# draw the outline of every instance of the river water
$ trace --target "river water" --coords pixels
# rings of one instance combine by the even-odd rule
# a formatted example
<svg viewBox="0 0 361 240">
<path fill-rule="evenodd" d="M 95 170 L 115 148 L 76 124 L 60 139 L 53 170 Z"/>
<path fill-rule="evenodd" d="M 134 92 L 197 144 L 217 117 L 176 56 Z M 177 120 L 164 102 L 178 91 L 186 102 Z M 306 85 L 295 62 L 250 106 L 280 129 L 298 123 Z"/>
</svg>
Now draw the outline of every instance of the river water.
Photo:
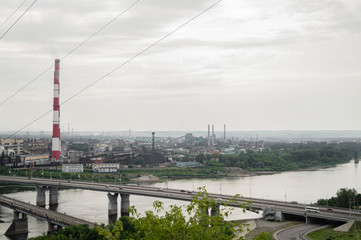
<svg viewBox="0 0 361 240">
<path fill-rule="evenodd" d="M 295 201 L 306 204 L 315 202 L 321 198 L 328 198 L 334 196 L 339 188 L 354 188 L 361 193 L 361 174 L 359 171 L 361 167 L 351 161 L 345 164 L 341 164 L 331 168 L 309 171 L 302 171 L 286 172 L 277 174 L 215 179 L 198 179 L 172 180 L 160 183 L 151 184 L 150 186 L 154 186 L 162 188 L 169 188 L 189 190 L 195 190 L 199 187 L 205 186 L 208 192 L 231 195 L 239 194 L 243 196 L 248 197 L 271 199 L 285 201 Z M 57 211 L 61 212 L 65 212 L 70 215 L 90 221 L 100 223 L 108 223 L 107 209 L 108 207 L 108 201 L 106 193 L 93 191 L 73 189 L 59 190 L 59 205 Z M 174 204 L 186 206 L 187 202 L 130 195 L 130 204 L 135 206 L 139 212 L 143 212 L 147 210 L 152 210 L 152 203 L 156 200 L 161 200 L 167 206 Z M 0 220 L 5 221 L 0 223 L 0 239 L 9 239 L 3 235 L 13 219 L 13 211 L 4 207 L 0 207 Z M 28 237 L 38 236 L 47 231 L 47 222 L 29 217 L 29 232 Z M 10 197 L 35 204 L 36 200 L 36 191 L 31 191 L 14 193 L 5 195 Z M 240 219 L 259 218 L 258 214 L 247 212 L 246 214 L 242 213 L 240 209 L 234 209 L 234 212 L 229 219 Z"/>
</svg>

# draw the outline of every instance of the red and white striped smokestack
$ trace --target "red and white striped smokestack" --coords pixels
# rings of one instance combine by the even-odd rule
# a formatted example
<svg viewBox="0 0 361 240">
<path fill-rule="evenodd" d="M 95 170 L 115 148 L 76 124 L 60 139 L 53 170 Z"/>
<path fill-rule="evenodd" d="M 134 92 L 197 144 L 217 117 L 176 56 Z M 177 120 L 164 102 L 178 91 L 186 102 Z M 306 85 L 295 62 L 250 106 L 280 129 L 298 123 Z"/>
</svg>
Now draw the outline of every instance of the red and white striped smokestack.
<svg viewBox="0 0 361 240">
<path fill-rule="evenodd" d="M 52 147 L 52 151 L 51 158 L 54 160 L 60 160 L 61 148 L 60 127 L 60 112 L 59 97 L 60 93 L 59 82 L 59 78 L 60 60 L 55 58 L 54 84 L 54 90 L 53 111 L 53 126 Z"/>
</svg>

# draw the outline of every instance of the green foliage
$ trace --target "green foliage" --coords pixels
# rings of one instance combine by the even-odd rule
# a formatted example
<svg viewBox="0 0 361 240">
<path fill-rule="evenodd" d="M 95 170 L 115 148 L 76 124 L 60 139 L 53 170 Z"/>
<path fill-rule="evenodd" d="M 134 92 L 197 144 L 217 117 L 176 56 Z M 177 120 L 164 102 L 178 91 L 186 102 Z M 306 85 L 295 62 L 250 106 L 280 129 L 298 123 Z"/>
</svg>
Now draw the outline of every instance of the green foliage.
<svg viewBox="0 0 361 240">
<path fill-rule="evenodd" d="M 201 154 L 198 154 L 195 159 L 196 161 L 202 164 L 202 162 L 203 164 L 205 160 L 205 156 L 202 152 Z"/>
<path fill-rule="evenodd" d="M 353 209 L 354 205 L 358 208 L 361 204 L 361 194 L 358 194 L 356 190 L 354 189 L 342 188 L 337 191 L 336 196 L 337 197 L 332 197 L 329 199 L 319 199 L 316 204 L 319 205 L 339 207 L 349 208 L 351 203 L 351 206 Z"/>
<path fill-rule="evenodd" d="M 198 162 L 205 162 L 207 166 L 213 166 L 238 167 L 249 170 L 268 171 L 279 171 L 296 170 L 302 168 L 306 168 L 331 165 L 348 162 L 353 158 L 356 152 L 361 152 L 361 144 L 353 143 L 343 143 L 333 144 L 325 143 L 312 142 L 308 143 L 271 143 L 268 150 L 259 152 L 248 151 L 237 154 L 200 154 L 195 157 Z"/>
<path fill-rule="evenodd" d="M 4 166 L 0 166 L 0 174 L 5 175 L 9 175 L 10 168 L 9 170 L 9 168 Z"/>
<path fill-rule="evenodd" d="M 89 150 L 89 145 L 84 143 L 71 143 L 69 146 L 69 150 L 73 150 L 78 151 L 88 152 Z"/>
<path fill-rule="evenodd" d="M 334 240 L 332 239 L 339 240 L 346 240 L 361 239 L 360 224 L 358 221 L 356 231 L 356 235 L 354 235 L 353 228 L 350 232 L 344 233 L 333 231 L 333 229 L 331 228 L 327 228 L 315 231 L 307 235 L 308 239 L 315 240 Z"/>
<path fill-rule="evenodd" d="M 124 146 L 122 145 L 118 145 L 120 146 L 113 147 L 112 150 L 114 152 L 119 152 L 124 151 Z"/>
<path fill-rule="evenodd" d="M 95 239 L 106 240 L 141 239 L 148 240 L 180 240 L 187 239 L 189 240 L 202 239 L 226 240 L 235 238 L 235 231 L 242 231 L 234 228 L 241 229 L 240 223 L 232 223 L 225 221 L 224 217 L 231 214 L 232 208 L 227 207 L 224 211 L 219 210 L 219 203 L 209 197 L 205 188 L 199 188 L 198 196 L 194 196 L 190 204 L 186 206 L 181 206 L 171 205 L 169 211 L 164 211 L 164 206 L 162 202 L 156 200 L 153 204 L 154 210 L 145 212 L 145 216 L 141 216 L 133 206 L 130 210 L 132 217 L 122 217 L 113 225 L 103 226 L 105 225 L 97 226 L 93 229 L 89 229 L 87 225 L 82 225 L 67 227 L 62 231 L 56 232 L 50 236 L 41 236 L 31 239 L 38 240 L 63 240 L 68 239 L 91 240 Z M 217 209 L 217 216 L 210 216 L 205 214 L 205 210 L 209 208 Z M 236 203 L 235 198 L 227 202 L 222 202 L 225 206 L 229 203 Z M 183 209 L 188 213 L 188 219 L 184 213 Z M 245 212 L 245 206 L 241 206 Z"/>
<path fill-rule="evenodd" d="M 136 165 L 140 165 L 144 164 L 144 158 L 139 156 L 134 159 L 134 164 Z"/>
<path fill-rule="evenodd" d="M 193 197 L 193 199 L 189 205 L 185 207 L 187 213 L 189 218 L 184 215 L 182 210 L 184 206 L 182 207 L 174 205 L 170 206 L 171 210 L 165 213 L 163 203 L 159 201 L 155 201 L 153 205 L 155 211 L 148 211 L 145 213 L 145 217 L 140 217 L 140 214 L 133 208 L 131 208 L 132 219 L 137 232 L 143 234 L 144 237 L 138 239 L 157 239 L 161 240 L 172 239 L 191 239 L 233 239 L 235 236 L 234 231 L 235 223 L 226 222 L 223 217 L 230 214 L 231 209 L 225 211 L 224 213 L 218 210 L 216 216 L 210 216 L 204 213 L 205 209 L 212 208 L 217 209 L 218 203 L 213 199 L 209 197 L 205 188 L 199 188 L 200 191 L 198 195 Z M 160 214 L 164 212 L 164 215 Z"/>
<path fill-rule="evenodd" d="M 115 221 L 117 222 L 113 225 L 110 225 L 106 227 L 96 226 L 95 229 L 98 233 L 99 236 L 101 236 L 106 239 L 115 240 L 120 239 L 121 233 L 123 230 L 123 223 L 120 221 Z"/>
<path fill-rule="evenodd" d="M 268 240 L 272 239 L 271 233 L 266 232 L 262 232 L 261 234 L 254 238 L 254 240 Z"/>
<path fill-rule="evenodd" d="M 57 231 L 55 232 L 51 235 L 46 235 L 40 236 L 33 238 L 29 238 L 29 240 L 65 240 L 70 239 L 89 240 L 104 240 L 109 239 L 102 236 L 104 235 L 99 235 L 97 229 L 98 227 L 102 228 L 99 226 L 95 227 L 97 228 L 91 229 L 87 226 L 89 225 L 77 225 L 75 226 L 70 226 L 65 228 L 61 231 Z"/>
</svg>

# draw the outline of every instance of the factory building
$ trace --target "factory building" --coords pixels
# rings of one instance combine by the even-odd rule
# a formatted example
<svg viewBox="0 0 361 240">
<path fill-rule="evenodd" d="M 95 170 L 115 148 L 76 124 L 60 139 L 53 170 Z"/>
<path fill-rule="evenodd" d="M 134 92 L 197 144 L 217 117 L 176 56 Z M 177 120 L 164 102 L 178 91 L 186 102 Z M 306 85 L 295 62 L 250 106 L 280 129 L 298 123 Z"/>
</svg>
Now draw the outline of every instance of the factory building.
<svg viewBox="0 0 361 240">
<path fill-rule="evenodd" d="M 23 154 L 23 145 L 24 141 L 20 139 L 0 139 L 0 145 L 2 150 L 0 150 L 1 151 L 3 151 L 6 155 L 10 155 L 19 156 L 22 154 Z"/>
<path fill-rule="evenodd" d="M 93 162 L 92 167 L 93 172 L 106 173 L 111 173 L 118 172 L 120 168 L 120 164 L 118 163 L 102 163 L 96 164 L 98 163 L 94 163 Z"/>
<path fill-rule="evenodd" d="M 83 164 L 62 164 L 62 172 L 72 173 L 77 172 L 83 172 Z"/>
</svg>

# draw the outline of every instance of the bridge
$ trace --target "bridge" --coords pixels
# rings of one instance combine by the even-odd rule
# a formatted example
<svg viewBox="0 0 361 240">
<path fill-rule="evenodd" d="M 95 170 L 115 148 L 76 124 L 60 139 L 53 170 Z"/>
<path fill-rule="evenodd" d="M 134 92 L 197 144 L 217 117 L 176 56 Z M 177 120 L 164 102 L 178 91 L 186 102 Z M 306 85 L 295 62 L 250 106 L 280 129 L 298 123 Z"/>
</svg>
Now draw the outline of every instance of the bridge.
<svg viewBox="0 0 361 240">
<path fill-rule="evenodd" d="M 118 195 L 120 195 L 121 201 L 121 208 L 120 210 L 121 216 L 127 216 L 130 204 L 129 195 L 137 195 L 178 200 L 187 201 L 191 201 L 194 195 L 198 195 L 198 192 L 175 189 L 164 189 L 152 187 L 136 186 L 115 184 L 94 182 L 88 182 L 52 179 L 8 176 L 0 176 L 0 182 L 5 182 L 9 183 L 35 185 L 37 192 L 37 200 L 36 202 L 38 206 L 45 206 L 45 189 L 48 188 L 50 193 L 49 200 L 49 206 L 58 204 L 58 188 L 71 188 L 105 192 L 108 196 L 108 216 L 117 216 L 118 208 Z M 227 206 L 240 207 L 240 204 L 246 205 L 248 209 L 257 210 L 262 210 L 265 219 L 276 220 L 281 220 L 290 216 L 296 216 L 304 218 L 307 223 L 317 219 L 329 220 L 347 223 L 355 221 L 361 221 L 361 212 L 352 212 L 348 209 L 334 209 L 331 211 L 324 207 L 319 207 L 320 212 L 313 212 L 305 211 L 305 205 L 292 202 L 286 202 L 264 199 L 240 197 L 235 198 L 238 203 L 232 203 L 228 202 L 235 197 L 234 196 L 209 193 L 209 197 L 215 199 L 219 204 L 210 211 L 211 215 L 216 214 L 220 204 L 227 203 Z"/>
<path fill-rule="evenodd" d="M 54 211 L 50 210 L 21 201 L 11 198 L 0 195 L 0 205 L 10 208 L 14 210 L 14 219 L 12 223 L 4 235 L 10 236 L 11 235 L 24 234 L 28 233 L 28 224 L 27 217 L 28 215 L 34 217 L 48 221 L 48 233 L 61 229 L 66 226 L 85 224 L 89 226 L 90 228 L 94 228 L 94 224 L 90 222 L 67 215 Z"/>
</svg>

